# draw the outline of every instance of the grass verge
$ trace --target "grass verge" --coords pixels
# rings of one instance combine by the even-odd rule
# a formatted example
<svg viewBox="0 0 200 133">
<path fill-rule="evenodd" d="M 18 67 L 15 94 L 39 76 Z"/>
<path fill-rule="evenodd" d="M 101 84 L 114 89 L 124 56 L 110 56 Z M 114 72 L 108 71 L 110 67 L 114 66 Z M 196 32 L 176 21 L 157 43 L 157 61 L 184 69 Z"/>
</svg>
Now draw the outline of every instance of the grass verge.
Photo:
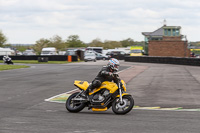
<svg viewBox="0 0 200 133">
<path fill-rule="evenodd" d="M 30 67 L 31 66 L 19 65 L 0 65 L 0 71 L 7 70 L 15 69 L 26 68 Z"/>
<path fill-rule="evenodd" d="M 66 64 L 71 62 L 65 61 L 54 61 L 42 62 L 38 62 L 38 60 L 13 60 L 12 59 L 13 63 L 17 63 L 30 64 Z M 0 61 L 0 63 L 3 63 L 3 61 Z"/>
</svg>

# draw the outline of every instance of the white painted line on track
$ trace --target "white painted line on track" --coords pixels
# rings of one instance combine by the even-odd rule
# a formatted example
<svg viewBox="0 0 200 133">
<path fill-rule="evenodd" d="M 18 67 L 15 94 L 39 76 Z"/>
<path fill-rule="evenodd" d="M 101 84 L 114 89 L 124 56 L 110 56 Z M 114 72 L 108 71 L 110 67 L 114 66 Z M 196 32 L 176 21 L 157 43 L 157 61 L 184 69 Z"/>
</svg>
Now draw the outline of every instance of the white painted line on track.
<svg viewBox="0 0 200 133">
<path fill-rule="evenodd" d="M 52 102 L 57 102 L 59 101 L 52 101 L 50 100 L 60 96 L 64 94 L 66 94 L 70 93 L 74 91 L 78 91 L 79 89 L 78 88 L 73 90 L 60 94 L 59 94 L 55 96 L 51 97 L 47 99 L 45 99 L 45 101 Z M 61 103 L 62 103 L 64 102 L 59 102 Z"/>
<path fill-rule="evenodd" d="M 118 74 L 126 70 L 133 68 L 133 66 L 131 66 L 127 68 L 116 73 L 118 73 Z"/>
<path fill-rule="evenodd" d="M 46 101 L 46 98 L 45 100 L 46 102 L 59 103 L 64 104 L 62 103 L 66 103 L 62 101 L 50 101 L 52 100 Z"/>
<path fill-rule="evenodd" d="M 67 94 L 73 92 L 74 91 L 78 91 L 79 89 L 77 87 L 76 89 L 66 92 Z"/>
<path fill-rule="evenodd" d="M 138 106 L 132 108 L 135 110 L 148 110 L 163 111 L 192 111 L 199 112 L 200 110 L 200 108 L 194 109 L 185 109 L 181 107 L 176 107 L 168 108 L 154 107 L 138 107 L 140 106 L 136 107 Z"/>
<path fill-rule="evenodd" d="M 65 94 L 67 93 L 63 93 L 49 98 L 47 99 L 45 99 L 45 101 L 49 101 L 54 98 L 59 97 L 61 95 Z"/>
</svg>

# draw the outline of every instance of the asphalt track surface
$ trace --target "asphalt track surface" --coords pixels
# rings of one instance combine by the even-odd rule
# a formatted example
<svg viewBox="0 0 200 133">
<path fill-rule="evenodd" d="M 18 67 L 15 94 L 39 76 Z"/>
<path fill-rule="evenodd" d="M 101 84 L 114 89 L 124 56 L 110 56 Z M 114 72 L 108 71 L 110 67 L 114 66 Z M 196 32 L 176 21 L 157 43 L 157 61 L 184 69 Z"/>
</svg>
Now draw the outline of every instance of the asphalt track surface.
<svg viewBox="0 0 200 133">
<path fill-rule="evenodd" d="M 90 110 L 85 109 L 79 113 L 70 113 L 66 111 L 64 104 L 54 103 L 43 101 L 48 98 L 75 89 L 73 85 L 73 80 L 83 80 L 92 81 L 97 74 L 97 73 L 106 62 L 102 61 L 94 62 L 87 62 L 56 65 L 54 64 L 40 64 L 30 65 L 30 68 L 14 70 L 0 71 L 0 133 L 124 133 L 200 133 L 200 111 L 174 111 L 152 110 L 142 110 L 134 109 L 129 113 L 125 115 L 115 115 L 110 108 L 107 112 L 93 112 Z M 191 109 L 200 108 L 200 67 L 163 64 L 132 63 L 120 61 L 122 65 L 120 70 L 129 68 L 131 65 L 134 69 L 126 75 L 128 76 L 135 75 L 127 80 L 127 86 L 128 92 L 132 94 L 135 100 L 135 105 L 146 107 L 148 106 L 153 107 L 157 106 L 169 108 L 172 107 L 181 107 Z M 142 66 L 144 69 L 142 71 L 138 72 Z"/>
</svg>

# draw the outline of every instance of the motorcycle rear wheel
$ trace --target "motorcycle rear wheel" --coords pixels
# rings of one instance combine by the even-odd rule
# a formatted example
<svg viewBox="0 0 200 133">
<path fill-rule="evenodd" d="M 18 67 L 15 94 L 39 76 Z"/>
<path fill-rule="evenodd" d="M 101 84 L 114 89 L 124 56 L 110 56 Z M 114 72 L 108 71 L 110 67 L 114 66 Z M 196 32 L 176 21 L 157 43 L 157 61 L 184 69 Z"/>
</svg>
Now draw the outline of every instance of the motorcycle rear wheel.
<svg viewBox="0 0 200 133">
<path fill-rule="evenodd" d="M 118 98 L 115 99 L 112 104 L 112 109 L 115 114 L 125 114 L 131 111 L 134 105 L 134 100 L 131 95 L 125 95 L 122 97 L 123 103 L 124 104 L 120 104 L 120 99 Z"/>
<path fill-rule="evenodd" d="M 80 103 L 82 102 L 78 103 L 75 103 L 78 101 L 73 101 L 73 98 L 77 96 L 76 95 L 80 92 L 76 92 L 78 93 L 75 93 L 69 96 L 69 98 L 67 100 L 65 106 L 66 104 L 66 109 L 70 112 L 75 113 L 79 112 L 85 107 L 85 103 Z"/>
</svg>

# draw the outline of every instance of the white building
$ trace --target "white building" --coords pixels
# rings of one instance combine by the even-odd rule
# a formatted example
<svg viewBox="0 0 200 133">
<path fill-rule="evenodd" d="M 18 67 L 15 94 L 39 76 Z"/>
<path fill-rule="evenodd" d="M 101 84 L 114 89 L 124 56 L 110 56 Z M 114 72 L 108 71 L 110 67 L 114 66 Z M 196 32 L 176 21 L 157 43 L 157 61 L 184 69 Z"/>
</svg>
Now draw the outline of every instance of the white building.
<svg viewBox="0 0 200 133">
<path fill-rule="evenodd" d="M 10 49 L 11 48 L 4 48 L 0 47 L 0 55 L 15 55 L 15 51 Z"/>
</svg>

